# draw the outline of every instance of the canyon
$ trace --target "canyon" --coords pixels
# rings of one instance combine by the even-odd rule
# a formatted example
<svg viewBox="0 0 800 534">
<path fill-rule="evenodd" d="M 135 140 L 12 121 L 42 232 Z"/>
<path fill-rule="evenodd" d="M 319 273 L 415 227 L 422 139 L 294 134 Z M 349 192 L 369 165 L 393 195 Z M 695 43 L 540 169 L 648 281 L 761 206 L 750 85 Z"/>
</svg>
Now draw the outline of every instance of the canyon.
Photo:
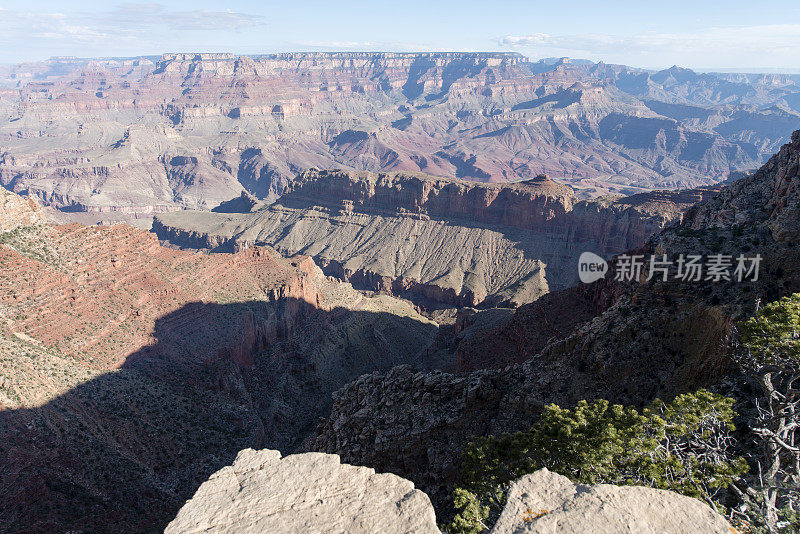
<svg viewBox="0 0 800 534">
<path fill-rule="evenodd" d="M 61 58 L 0 68 L 0 502 L 0 531 L 162 530 L 202 516 L 189 499 L 214 495 L 214 484 L 239 484 L 243 471 L 260 484 L 265 470 L 325 493 L 309 473 L 318 467 L 336 478 L 337 488 L 390 494 L 388 510 L 371 517 L 436 531 L 435 519 L 450 518 L 461 453 L 472 438 L 529 429 L 546 405 L 601 398 L 635 407 L 705 386 L 735 397 L 743 391 L 729 347 L 737 321 L 752 314 L 758 304 L 800 291 L 800 76 L 699 73 L 676 67 L 659 71 L 558 58 L 533 62 L 511 53 L 303 53 L 263 55 L 189 54 L 96 59 Z M 640 254 L 762 254 L 761 275 L 751 283 L 662 280 L 615 281 L 614 258 L 625 251 Z M 592 284 L 578 284 L 577 258 L 587 250 L 609 261 L 608 275 Z M 339 493 L 343 524 L 357 519 L 359 502 Z M 540 471 L 551 487 L 563 487 L 566 508 L 578 487 Z M 302 496 L 275 501 L 276 513 L 313 502 Z M 605 490 L 585 487 L 579 490 L 606 499 Z M 297 514 L 298 530 L 316 520 Z"/>
<path fill-rule="evenodd" d="M 417 171 L 437 176 L 489 182 L 516 182 L 545 174 L 575 188 L 580 199 L 612 193 L 630 194 L 658 189 L 682 189 L 712 185 L 737 172 L 756 168 L 800 126 L 798 76 L 772 75 L 701 74 L 677 67 L 655 72 L 619 65 L 561 59 L 532 62 L 514 53 L 336 53 L 308 52 L 252 56 L 225 54 L 170 54 L 122 59 L 57 58 L 2 68 L 0 83 L 0 184 L 57 209 L 91 214 L 95 220 L 141 217 L 184 209 L 210 210 L 246 192 L 269 203 L 279 197 L 297 174 L 311 168 L 380 171 Z"/>
<path fill-rule="evenodd" d="M 0 531 L 38 531 L 118 529 L 137 531 L 161 530 L 202 481 L 233 458 L 243 448 L 268 446 L 288 450 L 299 447 L 330 408 L 332 392 L 362 373 L 420 360 L 438 335 L 438 324 L 418 314 L 409 303 L 385 295 L 367 296 L 342 283 L 327 278 L 307 255 L 285 258 L 267 247 L 253 247 L 235 254 L 205 254 L 162 247 L 154 234 L 128 226 L 46 225 L 41 208 L 8 192 L 0 206 L 0 220 L 28 221 L 0 234 L 0 466 Z"/>
<path fill-rule="evenodd" d="M 190 245 L 203 243 L 215 253 L 165 247 L 155 233 L 125 225 L 49 224 L 52 214 L 32 200 L 4 190 L 0 211 L 0 411 L 3 470 L 0 493 L 8 505 L 0 514 L 2 529 L 45 531 L 67 525 L 76 529 L 115 524 L 131 530 L 162 529 L 202 481 L 245 448 L 271 447 L 285 452 L 314 449 L 318 424 L 338 405 L 334 393 L 358 377 L 410 365 L 421 371 L 466 369 L 461 349 L 502 323 L 514 312 L 504 308 L 466 309 L 442 316 L 422 314 L 418 305 L 388 293 L 404 293 L 385 286 L 356 290 L 338 270 L 326 275 L 335 258 L 304 244 L 292 252 L 281 241 L 270 247 L 261 236 L 264 227 L 237 223 L 235 234 L 180 234 Z M 605 236 L 609 252 L 643 240 L 646 234 L 677 218 L 692 202 L 713 196 L 717 189 L 650 193 L 614 200 L 577 201 L 571 188 L 542 177 L 514 184 L 473 183 L 415 173 L 385 174 L 312 170 L 298 176 L 279 200 L 268 206 L 244 194 L 235 213 L 183 211 L 174 215 L 176 221 L 253 219 L 262 223 L 284 211 L 300 230 L 320 220 L 347 233 L 360 224 L 362 244 L 399 243 L 396 229 L 409 224 L 413 231 L 404 242 L 424 242 L 434 224 L 446 232 L 414 261 L 430 265 L 449 249 L 447 268 L 462 265 L 463 245 L 453 246 L 453 234 L 471 238 L 483 225 L 485 234 L 521 236 L 536 229 L 553 245 L 566 235 Z M 472 295 L 500 298 L 523 268 L 500 279 L 512 281 L 507 288 L 499 284 Z M 371 218 L 376 229 L 395 219 L 394 231 L 371 236 L 362 229 Z M 512 302 L 514 306 L 545 295 L 546 284 Z M 585 222 L 591 214 L 603 223 L 594 228 L 569 217 L 578 210 Z M 351 242 L 320 241 L 330 249 L 354 250 Z M 500 272 L 486 269 L 484 280 L 498 280 Z"/>
</svg>

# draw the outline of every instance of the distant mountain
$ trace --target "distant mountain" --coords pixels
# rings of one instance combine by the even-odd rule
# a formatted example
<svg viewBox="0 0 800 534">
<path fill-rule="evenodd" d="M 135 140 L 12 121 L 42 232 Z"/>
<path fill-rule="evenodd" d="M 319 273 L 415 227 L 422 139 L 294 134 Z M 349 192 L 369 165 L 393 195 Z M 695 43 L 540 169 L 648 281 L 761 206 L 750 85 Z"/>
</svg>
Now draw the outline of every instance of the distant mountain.
<svg viewBox="0 0 800 534">
<path fill-rule="evenodd" d="M 660 72 L 559 57 L 532 62 L 515 53 L 311 53 L 252 56 L 225 54 L 166 54 L 160 57 L 88 59 L 60 58 L 6 67 L 0 72 L 4 87 L 0 94 L 0 184 L 62 210 L 145 214 L 188 208 L 209 210 L 246 192 L 260 200 L 274 201 L 299 172 L 313 167 L 381 171 L 419 171 L 438 176 L 489 182 L 523 181 L 542 173 L 576 188 L 579 197 L 709 185 L 726 179 L 731 172 L 755 169 L 800 126 L 800 79 L 797 75 L 697 73 L 677 66 Z"/>
</svg>

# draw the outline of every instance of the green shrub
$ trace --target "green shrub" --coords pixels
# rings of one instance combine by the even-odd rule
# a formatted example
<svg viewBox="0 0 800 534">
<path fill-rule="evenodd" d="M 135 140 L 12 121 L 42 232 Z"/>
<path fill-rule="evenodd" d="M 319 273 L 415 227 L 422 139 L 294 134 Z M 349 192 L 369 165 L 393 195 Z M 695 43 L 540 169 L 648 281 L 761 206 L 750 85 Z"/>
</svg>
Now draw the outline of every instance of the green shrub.
<svg viewBox="0 0 800 534">
<path fill-rule="evenodd" d="M 798 387 L 800 380 L 800 294 L 794 294 L 760 308 L 757 304 L 755 316 L 739 324 L 742 346 L 739 363 L 758 391 L 756 402 L 756 415 L 750 423 L 755 447 L 755 462 L 759 475 L 750 481 L 749 491 L 742 495 L 748 521 L 771 533 L 782 532 L 798 532 L 800 524 L 800 450 L 796 446 L 800 437 L 800 391 Z"/>
<path fill-rule="evenodd" d="M 484 531 L 494 523 L 502 510 L 508 485 L 515 479 L 544 467 L 582 483 L 634 484 L 672 490 L 704 500 L 712 505 L 734 479 L 747 470 L 747 463 L 741 458 L 733 458 L 730 453 L 733 412 L 731 399 L 702 390 L 692 394 L 681 395 L 668 404 L 657 400 L 640 412 L 634 408 L 610 404 L 607 400 L 581 401 L 571 410 L 552 405 L 546 407 L 539 421 L 529 431 L 478 438 L 463 452 L 462 485 L 454 494 L 455 519 L 444 528 L 453 533 L 472 533 Z"/>
</svg>

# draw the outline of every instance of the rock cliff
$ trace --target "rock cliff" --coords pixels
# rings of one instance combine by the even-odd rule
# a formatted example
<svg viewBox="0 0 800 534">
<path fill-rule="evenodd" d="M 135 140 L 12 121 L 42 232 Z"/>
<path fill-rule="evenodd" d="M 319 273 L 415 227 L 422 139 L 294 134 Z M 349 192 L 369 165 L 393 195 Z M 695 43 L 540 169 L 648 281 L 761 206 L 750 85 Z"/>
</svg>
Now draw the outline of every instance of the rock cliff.
<svg viewBox="0 0 800 534">
<path fill-rule="evenodd" d="M 577 256 L 586 249 L 607 256 L 642 244 L 646 238 L 669 222 L 680 217 L 682 211 L 695 202 L 714 194 L 714 188 L 677 192 L 660 191 L 619 199 L 577 200 L 572 189 L 543 176 L 517 183 L 491 184 L 445 179 L 418 173 L 377 173 L 313 170 L 300 174 L 276 203 L 248 214 L 181 212 L 157 216 L 153 225 L 158 237 L 179 245 L 232 251 L 265 243 L 287 254 L 310 254 L 324 271 L 366 289 L 411 297 L 418 301 L 473 306 L 483 304 L 517 305 L 535 300 L 549 290 L 565 288 L 577 279 Z"/>
<path fill-rule="evenodd" d="M 21 227 L 32 226 L 43 222 L 43 218 L 41 206 L 34 200 L 29 198 L 24 198 L 0 188 L 0 233 L 14 230 Z"/>
<path fill-rule="evenodd" d="M 636 486 L 622 487 L 604 484 L 592 486 L 574 484 L 565 477 L 542 469 L 513 482 L 508 491 L 508 501 L 498 521 L 492 530 L 492 534 L 537 534 L 590 532 L 600 534 L 615 534 L 625 532 L 634 532 L 644 534 L 685 534 L 696 532 L 719 534 L 731 534 L 736 532 L 720 514 L 701 501 L 671 492 Z"/>
<path fill-rule="evenodd" d="M 435 514 L 427 496 L 407 481 L 391 474 L 377 474 L 371 469 L 340 464 L 338 456 L 312 453 L 282 457 L 278 451 L 248 449 L 240 452 L 233 463 L 214 474 L 181 509 L 176 518 L 167 526 L 165 533 L 207 532 L 212 533 L 297 533 L 320 532 L 348 534 L 369 533 L 426 534 L 439 533 L 435 520 Z"/>
</svg>

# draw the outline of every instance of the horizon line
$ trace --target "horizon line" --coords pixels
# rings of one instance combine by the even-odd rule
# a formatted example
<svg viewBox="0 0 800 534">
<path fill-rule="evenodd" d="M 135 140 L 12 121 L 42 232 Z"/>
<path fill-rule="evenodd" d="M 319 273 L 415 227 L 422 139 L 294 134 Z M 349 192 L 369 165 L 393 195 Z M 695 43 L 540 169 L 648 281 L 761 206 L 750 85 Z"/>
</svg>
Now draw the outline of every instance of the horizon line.
<svg viewBox="0 0 800 534">
<path fill-rule="evenodd" d="M 382 50 L 305 50 L 300 49 L 292 51 L 244 53 L 246 52 L 179 51 L 131 55 L 109 56 L 90 56 L 52 55 L 46 58 L 26 61 L 6 62 L 0 63 L 0 66 L 9 67 L 54 61 L 127 60 L 158 58 L 173 55 L 209 55 L 258 58 L 286 56 L 296 54 L 333 55 L 345 54 L 358 55 L 391 54 L 409 56 L 454 54 L 520 57 L 530 63 L 539 63 L 547 61 L 573 61 L 596 65 L 602 64 L 622 66 L 634 69 L 657 72 L 671 69 L 676 67 L 702 73 L 749 74 L 778 74 L 795 75 L 800 74 L 800 68 L 772 67 L 682 67 L 676 63 L 668 67 L 643 67 L 601 60 L 595 61 L 589 59 L 569 56 L 549 56 L 534 58 L 517 51 L 437 50 L 404 51 Z"/>
</svg>

